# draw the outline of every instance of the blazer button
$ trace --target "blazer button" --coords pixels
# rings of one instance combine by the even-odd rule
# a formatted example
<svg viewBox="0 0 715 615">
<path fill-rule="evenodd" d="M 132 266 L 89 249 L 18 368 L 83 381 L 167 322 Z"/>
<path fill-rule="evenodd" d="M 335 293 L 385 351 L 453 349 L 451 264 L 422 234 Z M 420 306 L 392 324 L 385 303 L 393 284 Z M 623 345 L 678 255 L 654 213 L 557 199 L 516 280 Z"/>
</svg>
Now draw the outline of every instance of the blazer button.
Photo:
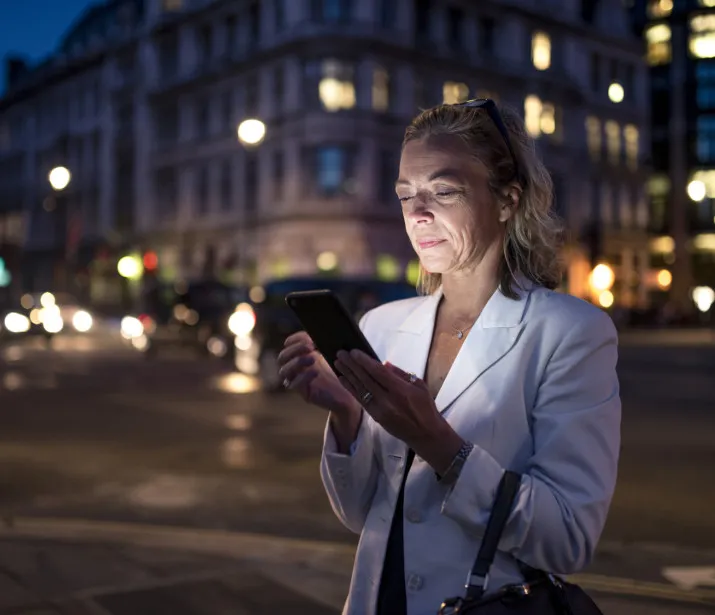
<svg viewBox="0 0 715 615">
<path fill-rule="evenodd" d="M 413 591 L 418 591 L 424 586 L 424 581 L 422 577 L 416 574 L 409 574 L 407 581 L 407 589 Z"/>
<path fill-rule="evenodd" d="M 422 520 L 422 516 L 419 510 L 415 509 L 409 509 L 406 514 L 407 520 L 412 523 L 420 523 Z"/>
</svg>

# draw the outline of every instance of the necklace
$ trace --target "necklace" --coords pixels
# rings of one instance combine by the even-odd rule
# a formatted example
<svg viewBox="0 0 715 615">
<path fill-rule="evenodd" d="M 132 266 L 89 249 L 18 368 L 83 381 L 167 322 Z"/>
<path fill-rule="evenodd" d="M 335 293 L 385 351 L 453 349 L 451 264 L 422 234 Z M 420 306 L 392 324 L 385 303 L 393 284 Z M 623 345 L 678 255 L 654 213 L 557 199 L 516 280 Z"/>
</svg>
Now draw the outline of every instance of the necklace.
<svg viewBox="0 0 715 615">
<path fill-rule="evenodd" d="M 456 332 L 456 338 L 460 340 L 464 338 L 465 332 L 466 332 L 476 323 L 471 323 L 468 327 L 461 329 L 459 329 L 453 326 L 453 328 Z"/>
</svg>

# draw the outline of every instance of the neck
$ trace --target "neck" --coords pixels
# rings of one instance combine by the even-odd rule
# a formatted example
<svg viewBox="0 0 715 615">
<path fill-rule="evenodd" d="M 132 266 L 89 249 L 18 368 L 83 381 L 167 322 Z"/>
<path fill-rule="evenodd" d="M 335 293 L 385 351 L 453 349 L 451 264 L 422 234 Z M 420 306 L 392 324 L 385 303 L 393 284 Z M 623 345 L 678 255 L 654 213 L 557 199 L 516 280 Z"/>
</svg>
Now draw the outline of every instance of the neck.
<svg viewBox="0 0 715 615">
<path fill-rule="evenodd" d="M 475 266 L 467 270 L 442 275 L 443 303 L 448 312 L 458 317 L 472 318 L 479 314 L 499 286 L 499 267 L 501 256 L 501 250 L 488 250 Z"/>
</svg>

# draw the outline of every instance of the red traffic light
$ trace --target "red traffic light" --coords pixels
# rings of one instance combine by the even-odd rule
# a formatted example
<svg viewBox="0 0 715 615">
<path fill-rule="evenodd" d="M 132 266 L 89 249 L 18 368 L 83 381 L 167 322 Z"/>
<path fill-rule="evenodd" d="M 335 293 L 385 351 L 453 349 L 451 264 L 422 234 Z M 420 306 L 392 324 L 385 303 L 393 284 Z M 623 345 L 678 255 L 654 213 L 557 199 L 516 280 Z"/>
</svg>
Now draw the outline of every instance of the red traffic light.
<svg viewBox="0 0 715 615">
<path fill-rule="evenodd" d="M 145 270 L 150 271 L 155 270 L 158 266 L 158 258 L 156 253 L 152 251 L 144 253 L 143 260 L 143 265 Z"/>
</svg>

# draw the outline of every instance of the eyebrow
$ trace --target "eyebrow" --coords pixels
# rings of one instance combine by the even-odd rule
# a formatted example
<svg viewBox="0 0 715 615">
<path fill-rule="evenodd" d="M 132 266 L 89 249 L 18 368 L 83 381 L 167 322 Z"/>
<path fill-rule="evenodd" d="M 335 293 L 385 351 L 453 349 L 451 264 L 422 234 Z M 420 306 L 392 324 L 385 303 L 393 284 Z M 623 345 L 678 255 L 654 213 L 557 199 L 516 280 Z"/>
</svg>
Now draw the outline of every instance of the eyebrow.
<svg viewBox="0 0 715 615">
<path fill-rule="evenodd" d="M 443 168 L 434 172 L 428 177 L 428 181 L 433 181 L 437 179 L 442 179 L 446 178 L 451 179 L 455 179 L 459 181 L 463 181 L 462 176 L 457 169 L 451 168 Z M 402 185 L 407 185 L 411 183 L 406 180 L 398 179 L 395 184 L 396 187 Z"/>
</svg>

